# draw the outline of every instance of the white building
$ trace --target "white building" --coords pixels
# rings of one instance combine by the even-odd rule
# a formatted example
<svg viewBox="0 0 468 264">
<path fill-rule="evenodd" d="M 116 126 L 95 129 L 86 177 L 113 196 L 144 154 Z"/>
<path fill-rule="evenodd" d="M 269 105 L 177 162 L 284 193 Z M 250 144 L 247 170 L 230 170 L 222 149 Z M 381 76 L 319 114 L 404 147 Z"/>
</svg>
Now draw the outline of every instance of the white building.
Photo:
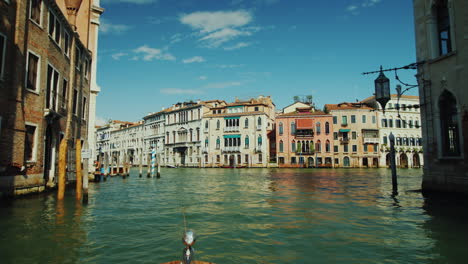
<svg viewBox="0 0 468 264">
<path fill-rule="evenodd" d="M 151 152 L 154 148 L 157 155 L 159 155 L 158 159 L 160 159 L 161 164 L 164 165 L 165 163 L 164 147 L 166 115 L 167 110 L 163 110 L 156 113 L 151 113 L 143 118 L 144 122 L 144 144 L 142 148 L 139 153 L 142 156 L 143 164 L 149 165 Z"/>
<path fill-rule="evenodd" d="M 385 113 L 378 111 L 379 129 L 379 139 L 381 146 L 379 154 L 380 167 L 388 167 L 390 162 L 389 153 L 390 144 L 389 139 L 390 132 L 395 136 L 396 162 L 397 166 L 403 168 L 418 168 L 423 166 L 422 140 L 420 112 L 419 107 L 413 107 L 419 105 L 419 96 L 414 96 L 402 95 L 400 99 L 396 95 L 392 95 L 390 100 L 386 106 Z M 380 104 L 376 104 L 375 96 L 368 98 L 362 101 L 380 109 Z"/>
<path fill-rule="evenodd" d="M 165 150 L 163 156 L 165 160 L 163 160 L 162 164 L 173 166 L 199 167 L 201 163 L 201 150 L 202 134 L 201 136 L 202 119 L 205 114 L 209 113 L 211 107 L 215 107 L 225 102 L 223 101 L 213 100 L 211 101 L 205 101 L 177 103 L 168 109 L 165 114 Z"/>
<path fill-rule="evenodd" d="M 270 157 L 270 152 L 268 134 L 274 128 L 275 107 L 270 97 L 265 97 L 261 96 L 247 101 L 241 101 L 237 100 L 233 103 L 227 104 L 223 102 L 216 106 L 210 108 L 210 112 L 203 117 L 203 139 L 202 144 L 203 160 L 201 165 L 204 167 L 267 167 Z"/>
</svg>

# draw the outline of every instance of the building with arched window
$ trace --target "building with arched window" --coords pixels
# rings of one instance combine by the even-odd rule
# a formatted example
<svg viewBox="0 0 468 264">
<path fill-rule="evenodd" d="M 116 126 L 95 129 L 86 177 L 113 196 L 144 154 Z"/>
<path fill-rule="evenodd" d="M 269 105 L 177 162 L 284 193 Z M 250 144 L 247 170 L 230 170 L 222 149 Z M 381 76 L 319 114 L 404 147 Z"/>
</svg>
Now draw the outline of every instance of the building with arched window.
<svg viewBox="0 0 468 264">
<path fill-rule="evenodd" d="M 418 77 L 421 109 L 422 133 L 425 165 L 422 187 L 424 191 L 444 191 L 468 193 L 468 88 L 468 47 L 466 43 L 466 29 L 468 25 L 468 2 L 464 0 L 415 0 L 414 4 L 417 62 L 425 62 L 418 67 Z"/>
<path fill-rule="evenodd" d="M 323 125 L 332 123 L 332 116 L 320 111 L 315 110 L 312 106 L 299 102 L 284 108 L 281 114 L 277 115 L 276 120 L 277 127 L 281 127 L 276 133 L 276 143 L 280 146 L 277 157 L 279 167 L 299 167 L 303 168 L 312 167 L 333 167 L 332 160 L 333 154 L 331 151 L 333 138 L 332 127 L 327 127 Z M 322 129 L 329 132 L 324 134 Z M 324 144 L 328 142 L 328 149 Z M 318 149 L 317 144 L 321 144 Z"/>
<path fill-rule="evenodd" d="M 201 165 L 203 167 L 267 167 L 271 155 L 272 157 L 269 136 L 274 127 L 275 107 L 270 97 L 265 97 L 261 96 L 244 101 L 238 100 L 233 102 L 220 105 L 210 108 L 209 114 L 205 115 L 203 120 L 208 124 L 204 135 L 210 142 L 214 142 L 217 137 L 221 138 L 221 145 L 218 149 L 210 145 L 202 151 L 207 157 Z M 216 159 L 217 156 L 223 156 L 223 159 Z M 220 127 L 216 126 L 220 123 Z"/>
</svg>

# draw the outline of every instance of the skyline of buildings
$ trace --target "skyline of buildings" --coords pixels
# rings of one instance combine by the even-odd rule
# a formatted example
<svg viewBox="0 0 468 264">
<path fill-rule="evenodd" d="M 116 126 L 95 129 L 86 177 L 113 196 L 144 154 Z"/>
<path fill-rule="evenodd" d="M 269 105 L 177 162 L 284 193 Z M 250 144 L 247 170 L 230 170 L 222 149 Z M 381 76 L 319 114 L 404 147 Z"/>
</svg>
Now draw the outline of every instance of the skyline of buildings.
<svg viewBox="0 0 468 264">
<path fill-rule="evenodd" d="M 173 167 L 220 167 L 224 168 L 255 167 L 387 167 L 389 163 L 389 145 L 388 138 L 390 131 L 396 136 L 397 166 L 404 168 L 421 167 L 423 164 L 419 115 L 417 96 L 403 96 L 398 100 L 394 94 L 390 105 L 401 106 L 398 110 L 394 108 L 387 109 L 386 113 L 381 112 L 373 96 L 356 103 L 325 104 L 325 112 L 315 109 L 314 104 L 311 100 L 297 101 L 278 112 L 270 97 L 261 96 L 243 101 L 236 99 L 231 104 L 221 100 L 215 100 L 178 103 L 162 111 L 146 115 L 142 121 L 135 122 L 111 121 L 105 125 L 96 129 L 97 137 L 96 153 L 103 164 L 114 168 L 112 172 L 120 171 L 123 164 L 137 166 L 141 163 L 147 166 L 153 148 L 161 165 Z"/>
</svg>

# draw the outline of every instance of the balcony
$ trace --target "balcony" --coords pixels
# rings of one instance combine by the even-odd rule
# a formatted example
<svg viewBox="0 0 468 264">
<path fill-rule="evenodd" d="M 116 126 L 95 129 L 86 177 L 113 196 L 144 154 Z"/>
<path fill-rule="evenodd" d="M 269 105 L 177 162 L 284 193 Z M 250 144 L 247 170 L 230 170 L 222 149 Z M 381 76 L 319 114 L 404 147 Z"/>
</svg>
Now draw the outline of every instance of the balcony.
<svg viewBox="0 0 468 264">
<path fill-rule="evenodd" d="M 315 154 L 315 150 L 311 150 L 307 151 L 296 151 L 296 155 L 313 155 Z"/>
<path fill-rule="evenodd" d="M 364 144 L 378 144 L 379 142 L 379 138 L 364 138 Z"/>
<path fill-rule="evenodd" d="M 343 144 L 348 144 L 349 142 L 349 138 L 340 138 L 340 143 Z"/>
<path fill-rule="evenodd" d="M 346 123 L 341 123 L 341 126 L 344 127 L 348 126 L 348 125 L 347 121 Z"/>
<path fill-rule="evenodd" d="M 239 132 L 240 130 L 239 126 L 234 126 L 230 127 L 224 127 L 224 132 Z"/>
<path fill-rule="evenodd" d="M 223 147 L 222 151 L 225 152 L 240 152 L 240 146 L 230 146 L 226 147 Z"/>
</svg>

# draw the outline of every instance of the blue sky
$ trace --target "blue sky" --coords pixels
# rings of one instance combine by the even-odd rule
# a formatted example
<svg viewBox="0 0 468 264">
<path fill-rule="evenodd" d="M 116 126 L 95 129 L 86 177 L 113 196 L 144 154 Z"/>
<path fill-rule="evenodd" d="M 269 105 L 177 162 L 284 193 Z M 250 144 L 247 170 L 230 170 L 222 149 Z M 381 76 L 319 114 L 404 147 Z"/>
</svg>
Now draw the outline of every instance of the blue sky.
<svg viewBox="0 0 468 264">
<path fill-rule="evenodd" d="M 155 112 L 174 103 L 189 100 L 221 99 L 232 102 L 235 98 L 246 99 L 260 95 L 271 95 L 278 109 L 291 103 L 293 96 L 312 94 L 317 105 L 362 99 L 372 95 L 374 87 L 373 81 L 377 76 L 364 76 L 360 74 L 365 71 L 377 70 L 381 64 L 385 67 L 396 67 L 415 62 L 415 51 L 412 0 L 337 0 L 321 1 L 285 0 L 101 0 L 101 6 L 105 8 L 99 38 L 98 82 L 102 90 L 98 97 L 97 114 L 100 120 L 115 119 L 137 121 L 149 112 Z M 414 71 L 400 71 L 401 80 L 414 83 Z M 389 73 L 393 93 L 396 83 L 393 74 Z"/>
</svg>

